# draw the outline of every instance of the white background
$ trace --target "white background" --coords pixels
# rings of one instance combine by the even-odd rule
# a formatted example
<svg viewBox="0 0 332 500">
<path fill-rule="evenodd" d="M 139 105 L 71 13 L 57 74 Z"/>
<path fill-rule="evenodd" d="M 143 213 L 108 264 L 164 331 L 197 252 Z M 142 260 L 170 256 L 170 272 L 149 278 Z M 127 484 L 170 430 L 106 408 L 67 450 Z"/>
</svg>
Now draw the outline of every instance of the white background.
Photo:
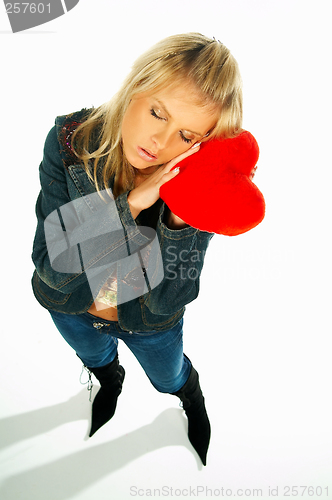
<svg viewBox="0 0 332 500">
<path fill-rule="evenodd" d="M 1 446 L 0 471 L 3 481 L 0 491 L 1 500 L 101 500 L 156 496 L 184 498 L 237 495 L 256 498 L 253 488 L 262 489 L 264 498 L 284 497 L 288 486 L 323 487 L 312 496 L 298 494 L 302 498 L 332 498 L 331 317 L 331 69 L 330 2 L 322 0 L 205 0 L 140 0 L 83 0 L 69 13 L 45 25 L 13 35 L 3 6 L 0 13 L 1 81 L 2 284 L 0 432 Z M 261 152 L 255 181 L 267 200 L 266 220 L 251 232 L 233 238 L 215 236 L 208 251 L 199 298 L 187 308 L 185 323 L 185 350 L 199 372 L 213 431 L 206 469 L 202 467 L 187 440 L 185 422 L 176 398 L 155 391 L 130 352 L 121 344 L 120 358 L 128 373 L 115 417 L 90 440 L 85 440 L 90 410 L 87 389 L 79 384 L 81 364 L 57 332 L 45 310 L 33 298 L 30 283 L 33 267 L 30 257 L 35 225 L 34 204 L 39 191 L 38 168 L 47 131 L 53 126 L 55 116 L 107 101 L 119 87 L 137 55 L 168 34 L 197 31 L 225 42 L 238 60 L 244 81 L 245 115 L 244 126 L 256 136 Z"/>
</svg>

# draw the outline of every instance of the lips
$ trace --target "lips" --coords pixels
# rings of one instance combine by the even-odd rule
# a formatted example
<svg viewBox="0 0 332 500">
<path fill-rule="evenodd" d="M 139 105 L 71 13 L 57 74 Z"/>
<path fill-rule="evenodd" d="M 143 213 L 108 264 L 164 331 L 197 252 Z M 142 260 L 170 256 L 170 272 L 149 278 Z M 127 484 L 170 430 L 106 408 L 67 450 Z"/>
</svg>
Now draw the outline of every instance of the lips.
<svg viewBox="0 0 332 500">
<path fill-rule="evenodd" d="M 144 149 L 140 147 L 137 147 L 137 151 L 139 156 L 146 161 L 156 161 L 157 159 L 157 155 L 155 155 L 151 152 L 148 150 Z"/>
</svg>

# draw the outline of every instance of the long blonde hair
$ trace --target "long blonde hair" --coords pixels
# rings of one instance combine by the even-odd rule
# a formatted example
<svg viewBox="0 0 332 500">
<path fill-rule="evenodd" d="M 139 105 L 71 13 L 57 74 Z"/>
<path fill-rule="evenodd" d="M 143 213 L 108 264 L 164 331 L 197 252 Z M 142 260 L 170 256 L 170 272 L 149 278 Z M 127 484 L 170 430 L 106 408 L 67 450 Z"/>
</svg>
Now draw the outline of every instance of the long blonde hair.
<svg viewBox="0 0 332 500">
<path fill-rule="evenodd" d="M 197 33 L 190 33 L 170 36 L 162 40 L 138 58 L 117 94 L 108 102 L 92 110 L 88 118 L 75 131 L 72 137 L 72 146 L 75 153 L 83 162 L 88 175 L 95 184 L 97 190 L 108 188 L 110 179 L 114 177 L 113 193 L 114 197 L 134 187 L 134 170 L 124 156 L 121 138 L 121 127 L 123 118 L 131 99 L 135 94 L 164 88 L 177 81 L 185 81 L 193 84 L 201 98 L 202 105 L 213 104 L 220 112 L 219 120 L 207 138 L 235 136 L 242 128 L 242 82 L 237 63 L 227 48 L 220 42 Z M 93 151 L 89 150 L 96 140 L 99 147 Z M 90 167 L 93 159 L 93 168 Z"/>
</svg>

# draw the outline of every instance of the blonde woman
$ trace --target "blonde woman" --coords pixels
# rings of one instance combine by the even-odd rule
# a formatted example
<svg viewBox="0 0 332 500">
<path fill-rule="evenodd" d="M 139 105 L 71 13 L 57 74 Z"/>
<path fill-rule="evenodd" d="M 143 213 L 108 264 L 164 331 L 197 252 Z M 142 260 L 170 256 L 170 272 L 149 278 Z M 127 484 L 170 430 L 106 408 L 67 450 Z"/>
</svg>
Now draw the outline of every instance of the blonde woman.
<svg viewBox="0 0 332 500">
<path fill-rule="evenodd" d="M 42 306 L 48 309 L 58 330 L 82 361 L 89 373 L 95 375 L 101 386 L 93 402 L 90 436 L 113 417 L 126 371 L 119 363 L 117 349 L 119 339 L 125 343 L 137 358 L 151 382 L 158 391 L 173 394 L 180 398 L 187 416 L 189 439 L 205 466 L 210 437 L 210 425 L 197 373 L 188 357 L 183 353 L 183 318 L 185 305 L 197 298 L 204 255 L 212 235 L 189 226 L 169 210 L 159 197 L 159 188 L 178 174 L 177 163 L 199 150 L 200 143 L 214 137 L 232 137 L 241 130 L 242 114 L 241 80 L 237 64 L 227 48 L 220 42 L 197 33 L 169 36 L 154 46 L 137 60 L 119 92 L 111 101 L 97 108 L 58 117 L 45 142 L 44 155 L 40 168 L 41 191 L 36 204 L 37 226 L 32 257 L 36 268 L 32 282 L 35 295 Z M 197 178 L 197 191 L 201 189 L 201 180 Z"/>
</svg>

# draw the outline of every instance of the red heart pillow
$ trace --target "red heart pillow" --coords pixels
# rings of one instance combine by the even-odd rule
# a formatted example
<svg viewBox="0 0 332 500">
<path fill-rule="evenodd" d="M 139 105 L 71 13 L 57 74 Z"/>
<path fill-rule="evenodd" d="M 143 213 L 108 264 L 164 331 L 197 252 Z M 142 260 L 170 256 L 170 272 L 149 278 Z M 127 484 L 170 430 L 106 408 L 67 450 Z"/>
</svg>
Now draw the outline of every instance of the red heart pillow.
<svg viewBox="0 0 332 500">
<path fill-rule="evenodd" d="M 190 225 L 201 230 L 232 236 L 246 232 L 258 225 L 263 220 L 265 213 L 265 203 L 263 195 L 252 181 L 259 154 L 258 144 L 253 136 L 248 131 L 244 131 L 234 138 L 224 139 L 213 139 L 202 144 L 200 150 L 176 165 L 180 170 L 179 175 L 160 187 L 160 195 L 172 212 Z"/>
</svg>

